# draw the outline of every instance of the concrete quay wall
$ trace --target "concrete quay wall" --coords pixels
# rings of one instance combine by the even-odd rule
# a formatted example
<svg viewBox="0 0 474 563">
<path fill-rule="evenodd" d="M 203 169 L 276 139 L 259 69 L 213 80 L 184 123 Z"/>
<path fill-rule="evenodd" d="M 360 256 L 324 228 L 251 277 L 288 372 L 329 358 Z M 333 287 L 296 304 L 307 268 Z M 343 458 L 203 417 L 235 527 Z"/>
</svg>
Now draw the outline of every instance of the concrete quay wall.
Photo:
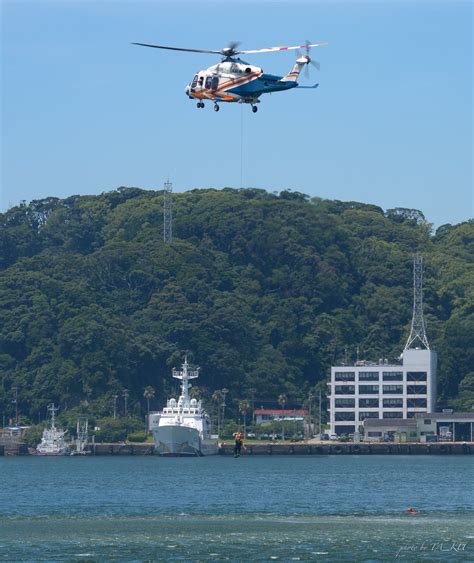
<svg viewBox="0 0 474 563">
<path fill-rule="evenodd" d="M 242 449 L 241 455 L 375 455 L 385 454 L 390 455 L 474 455 L 474 443 L 357 443 L 325 443 L 323 444 L 267 444 L 249 445 Z M 233 455 L 233 445 L 225 445 L 218 450 L 221 455 Z"/>
<path fill-rule="evenodd" d="M 241 455 L 381 455 L 474 455 L 474 443 L 365 443 L 334 443 L 312 444 L 296 443 L 294 444 L 254 444 L 245 446 L 242 450 Z M 103 456 L 155 455 L 154 444 L 146 443 L 125 444 L 110 443 L 90 445 L 88 449 L 92 455 Z M 0 444 L 0 455 L 22 455 L 29 454 L 25 444 L 16 450 L 9 450 Z M 219 455 L 233 455 L 233 445 L 227 444 L 219 448 Z"/>
</svg>

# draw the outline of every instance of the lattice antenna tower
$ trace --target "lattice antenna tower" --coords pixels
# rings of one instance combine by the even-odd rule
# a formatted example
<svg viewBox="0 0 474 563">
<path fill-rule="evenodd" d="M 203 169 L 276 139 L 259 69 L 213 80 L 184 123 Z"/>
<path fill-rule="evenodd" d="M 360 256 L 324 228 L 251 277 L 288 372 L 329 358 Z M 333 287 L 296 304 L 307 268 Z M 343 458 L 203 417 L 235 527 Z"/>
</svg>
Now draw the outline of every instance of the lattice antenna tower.
<svg viewBox="0 0 474 563">
<path fill-rule="evenodd" d="M 424 347 L 429 350 L 430 348 L 427 338 L 425 324 L 423 316 L 422 286 L 423 278 L 423 259 L 421 255 L 417 253 L 414 257 L 413 266 L 414 288 L 413 314 L 410 334 L 406 343 L 405 350 L 412 348 L 418 339 Z"/>
<path fill-rule="evenodd" d="M 172 241 L 172 183 L 168 180 L 164 185 L 164 240 L 165 244 L 170 244 Z"/>
</svg>

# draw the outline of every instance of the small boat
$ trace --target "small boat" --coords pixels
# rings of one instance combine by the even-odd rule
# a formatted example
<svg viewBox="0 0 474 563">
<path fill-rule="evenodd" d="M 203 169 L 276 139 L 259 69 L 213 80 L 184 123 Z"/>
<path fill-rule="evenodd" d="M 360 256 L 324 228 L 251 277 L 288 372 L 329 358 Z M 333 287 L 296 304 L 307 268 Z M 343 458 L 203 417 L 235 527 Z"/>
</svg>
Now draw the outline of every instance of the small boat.
<svg viewBox="0 0 474 563">
<path fill-rule="evenodd" d="M 49 428 L 44 429 L 41 442 L 36 449 L 36 455 L 47 456 L 61 456 L 68 455 L 69 451 L 69 447 L 64 438 L 66 432 L 57 428 L 55 424 L 55 417 L 56 413 L 59 409 L 54 404 L 48 405 L 48 410 L 51 414 L 51 424 Z"/>
<path fill-rule="evenodd" d="M 218 451 L 217 439 L 211 437 L 211 424 L 209 415 L 203 410 L 201 402 L 194 398 L 190 398 L 189 391 L 191 387 L 189 380 L 199 377 L 199 369 L 191 370 L 186 357 L 181 370 L 173 369 L 172 374 L 174 378 L 181 380 L 181 394 L 178 400 L 172 398 L 168 400 L 165 408 L 161 412 L 150 413 L 149 420 L 149 428 L 153 435 L 156 452 L 163 456 L 180 456 L 178 457 L 217 455 Z"/>
</svg>

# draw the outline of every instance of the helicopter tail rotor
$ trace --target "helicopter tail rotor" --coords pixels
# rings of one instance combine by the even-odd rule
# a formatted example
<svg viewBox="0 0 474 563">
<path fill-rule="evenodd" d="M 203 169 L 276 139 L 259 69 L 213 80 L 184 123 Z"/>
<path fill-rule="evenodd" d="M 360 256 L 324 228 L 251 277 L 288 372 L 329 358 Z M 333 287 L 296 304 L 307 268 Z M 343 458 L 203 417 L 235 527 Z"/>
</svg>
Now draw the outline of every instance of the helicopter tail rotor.
<svg viewBox="0 0 474 563">
<path fill-rule="evenodd" d="M 319 61 L 313 60 L 310 56 L 310 52 L 312 45 L 310 41 L 308 40 L 307 39 L 304 48 L 306 53 L 304 54 L 303 54 L 299 52 L 299 57 L 300 59 L 304 57 L 306 58 L 305 74 L 305 78 L 309 78 L 309 64 L 310 64 L 315 67 L 319 72 L 320 68 L 320 64 Z"/>
</svg>

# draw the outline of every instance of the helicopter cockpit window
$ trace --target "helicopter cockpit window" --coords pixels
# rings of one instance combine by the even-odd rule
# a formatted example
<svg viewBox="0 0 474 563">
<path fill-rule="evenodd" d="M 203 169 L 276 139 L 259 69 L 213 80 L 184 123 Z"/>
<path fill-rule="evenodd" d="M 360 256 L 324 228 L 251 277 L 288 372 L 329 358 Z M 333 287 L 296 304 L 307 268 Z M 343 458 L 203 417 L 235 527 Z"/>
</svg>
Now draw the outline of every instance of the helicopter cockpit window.
<svg viewBox="0 0 474 563">
<path fill-rule="evenodd" d="M 192 81 L 191 87 L 194 88 L 196 86 L 198 79 L 198 75 L 195 75 Z"/>
<path fill-rule="evenodd" d="M 199 86 L 202 87 L 204 81 L 204 77 L 202 76 L 200 77 L 199 78 Z"/>
<path fill-rule="evenodd" d="M 219 84 L 219 77 L 216 75 L 215 74 L 212 78 L 211 83 L 211 88 L 212 90 L 216 90 Z"/>
<path fill-rule="evenodd" d="M 206 89 L 209 89 L 211 87 L 211 83 L 212 79 L 209 75 L 206 79 L 205 86 Z"/>
</svg>

